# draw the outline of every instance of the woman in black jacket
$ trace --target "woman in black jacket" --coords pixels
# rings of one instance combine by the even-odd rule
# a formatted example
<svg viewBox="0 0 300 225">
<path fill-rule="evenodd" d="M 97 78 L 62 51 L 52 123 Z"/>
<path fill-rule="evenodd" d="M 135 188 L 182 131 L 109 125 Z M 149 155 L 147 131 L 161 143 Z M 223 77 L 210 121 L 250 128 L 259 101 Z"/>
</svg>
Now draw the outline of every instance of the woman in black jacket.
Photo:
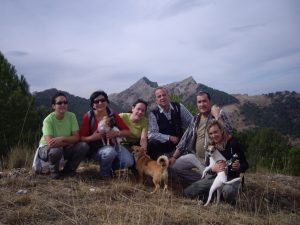
<svg viewBox="0 0 300 225">
<path fill-rule="evenodd" d="M 225 132 L 223 127 L 221 123 L 216 120 L 212 120 L 208 125 L 207 130 L 208 136 L 210 140 L 210 144 L 217 146 L 220 152 L 225 158 L 228 162 L 229 160 L 233 160 L 232 165 L 226 166 L 226 161 L 219 161 L 214 165 L 209 173 L 202 179 L 193 183 L 184 190 L 184 195 L 191 198 L 195 197 L 199 197 L 203 199 L 203 200 L 207 198 L 210 188 L 215 178 L 217 173 L 222 171 L 227 170 L 228 181 L 232 179 L 240 176 L 240 173 L 244 173 L 249 167 L 248 163 L 246 160 L 244 153 L 236 139 L 232 137 Z M 224 199 L 233 205 L 236 201 L 240 184 L 240 182 L 236 182 L 231 184 L 225 184 L 222 189 L 222 194 Z M 233 157 L 236 153 L 237 158 Z"/>
</svg>

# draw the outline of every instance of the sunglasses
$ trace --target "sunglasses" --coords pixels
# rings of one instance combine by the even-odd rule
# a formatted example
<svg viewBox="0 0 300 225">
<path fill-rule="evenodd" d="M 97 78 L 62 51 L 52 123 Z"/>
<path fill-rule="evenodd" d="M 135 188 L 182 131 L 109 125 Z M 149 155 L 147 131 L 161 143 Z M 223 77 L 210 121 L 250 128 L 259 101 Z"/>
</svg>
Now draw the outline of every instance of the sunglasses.
<svg viewBox="0 0 300 225">
<path fill-rule="evenodd" d="M 67 105 L 68 103 L 68 101 L 59 101 L 54 104 L 59 105 L 63 105 L 61 104 Z"/>
<path fill-rule="evenodd" d="M 100 103 L 98 102 L 102 102 L 102 103 L 106 102 L 106 99 L 96 99 L 98 100 L 94 100 L 93 103 L 98 104 Z"/>
</svg>

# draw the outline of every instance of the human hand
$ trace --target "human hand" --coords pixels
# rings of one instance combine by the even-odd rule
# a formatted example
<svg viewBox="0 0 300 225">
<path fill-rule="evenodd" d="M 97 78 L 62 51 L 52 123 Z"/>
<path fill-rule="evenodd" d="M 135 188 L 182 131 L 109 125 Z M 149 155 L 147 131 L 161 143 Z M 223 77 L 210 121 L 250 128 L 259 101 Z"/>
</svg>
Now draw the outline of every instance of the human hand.
<svg viewBox="0 0 300 225">
<path fill-rule="evenodd" d="M 115 137 L 118 137 L 120 135 L 120 131 L 111 130 L 107 132 L 106 133 L 106 138 L 111 139 Z"/>
<path fill-rule="evenodd" d="M 173 144 L 177 144 L 179 142 L 179 138 L 175 136 L 171 136 L 170 134 L 169 139 Z"/>
<path fill-rule="evenodd" d="M 217 119 L 219 117 L 221 109 L 220 108 L 218 105 L 213 105 L 211 108 L 211 112 L 212 116 L 213 116 Z"/>
<path fill-rule="evenodd" d="M 91 136 L 91 138 L 93 141 L 102 139 L 103 138 L 105 134 L 104 131 L 95 131 Z"/>
<path fill-rule="evenodd" d="M 172 156 L 173 157 L 169 158 L 169 165 L 171 166 L 176 162 L 176 158 Z"/>
<path fill-rule="evenodd" d="M 239 160 L 235 160 L 232 165 L 232 170 L 234 171 L 238 171 L 240 168 L 240 161 Z"/>
<path fill-rule="evenodd" d="M 51 139 L 48 144 L 50 148 L 60 147 L 63 146 L 63 141 L 64 143 L 63 137 L 54 137 L 56 138 L 51 138 Z"/>
<path fill-rule="evenodd" d="M 218 160 L 212 168 L 212 171 L 214 172 L 218 172 L 217 173 L 225 170 L 226 165 L 225 161 L 221 160 L 219 162 Z"/>
</svg>

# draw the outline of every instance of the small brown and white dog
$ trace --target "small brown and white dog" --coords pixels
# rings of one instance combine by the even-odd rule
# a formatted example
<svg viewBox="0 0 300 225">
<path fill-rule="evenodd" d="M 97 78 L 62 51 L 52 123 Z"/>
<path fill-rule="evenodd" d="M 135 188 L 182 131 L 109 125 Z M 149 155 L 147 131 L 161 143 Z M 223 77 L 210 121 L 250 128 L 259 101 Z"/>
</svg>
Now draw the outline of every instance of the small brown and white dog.
<svg viewBox="0 0 300 225">
<path fill-rule="evenodd" d="M 100 133 L 101 131 L 105 133 L 111 131 L 109 130 L 120 131 L 116 126 L 115 127 L 111 118 L 107 116 L 104 116 L 100 122 L 99 121 L 97 129 Z M 104 146 L 106 145 L 110 145 L 109 139 L 107 137 L 106 142 L 102 137 L 102 142 Z M 121 138 L 117 137 L 116 140 L 119 145 L 121 141 Z"/>
<path fill-rule="evenodd" d="M 209 194 L 208 199 L 204 206 L 207 206 L 210 202 L 213 194 L 217 189 L 217 205 L 220 202 L 221 190 L 224 185 L 225 184 L 229 184 L 240 181 L 241 177 L 240 179 L 239 177 L 229 181 L 227 181 L 227 175 L 226 171 L 220 171 L 222 172 L 218 172 L 216 177 L 209 191 Z M 203 172 L 202 178 L 204 178 L 206 174 L 212 167 L 217 161 L 226 161 L 225 157 L 223 156 L 215 146 L 211 145 L 209 145 L 207 149 L 207 153 L 209 157 L 210 161 L 209 167 L 208 165 Z"/>
<path fill-rule="evenodd" d="M 163 155 L 159 157 L 156 161 L 151 159 L 146 153 L 145 149 L 139 146 L 134 146 L 130 147 L 132 148 L 136 164 L 136 168 L 138 172 L 139 180 L 140 183 L 144 182 L 143 181 L 144 175 L 148 175 L 152 177 L 152 181 L 155 186 L 154 190 L 151 192 L 152 194 L 156 192 L 160 189 L 160 185 L 162 181 L 164 182 L 164 186 L 163 190 L 167 192 L 168 177 L 168 173 L 167 169 L 169 165 L 169 162 L 168 157 Z"/>
</svg>

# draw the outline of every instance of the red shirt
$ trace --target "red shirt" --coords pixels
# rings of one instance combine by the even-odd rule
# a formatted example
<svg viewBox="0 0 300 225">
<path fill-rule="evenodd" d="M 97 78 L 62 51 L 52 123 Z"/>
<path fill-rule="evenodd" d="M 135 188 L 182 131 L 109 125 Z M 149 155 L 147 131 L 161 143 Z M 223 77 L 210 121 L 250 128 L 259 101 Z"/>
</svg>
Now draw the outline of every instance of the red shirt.
<svg viewBox="0 0 300 225">
<path fill-rule="evenodd" d="M 88 136 L 89 136 L 89 117 L 88 113 L 85 113 L 85 115 L 83 117 L 80 129 L 80 135 L 85 137 Z M 129 130 L 128 126 L 125 123 L 122 119 L 118 114 L 119 113 L 113 112 L 114 118 L 116 119 L 117 127 L 121 130 Z M 93 134 L 97 129 L 99 121 L 95 118 L 94 117 L 94 122 L 92 130 Z"/>
</svg>

